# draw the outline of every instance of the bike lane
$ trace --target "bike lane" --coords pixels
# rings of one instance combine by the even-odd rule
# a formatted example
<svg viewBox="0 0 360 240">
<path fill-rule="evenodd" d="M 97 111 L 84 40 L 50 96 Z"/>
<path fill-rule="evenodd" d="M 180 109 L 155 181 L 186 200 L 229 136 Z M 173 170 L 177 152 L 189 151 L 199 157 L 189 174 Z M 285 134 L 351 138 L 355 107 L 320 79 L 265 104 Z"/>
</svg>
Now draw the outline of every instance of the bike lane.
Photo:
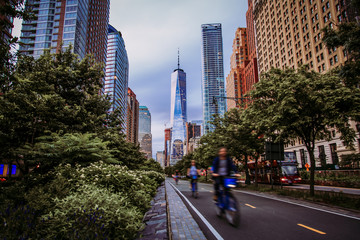
<svg viewBox="0 0 360 240">
<path fill-rule="evenodd" d="M 223 239 L 322 239 L 357 239 L 360 233 L 360 219 L 346 217 L 328 212 L 320 211 L 304 206 L 293 204 L 287 202 L 249 194 L 235 190 L 234 189 L 233 193 L 239 201 L 241 218 L 239 228 L 234 228 L 227 223 L 225 217 L 221 218 L 216 217 L 214 201 L 212 201 L 213 189 L 212 185 L 206 184 L 198 184 L 199 194 L 197 199 L 192 198 L 189 183 L 185 181 L 180 181 L 176 187 L 191 204 L 208 222 Z M 187 206 L 207 238 L 208 239 L 220 239 L 214 236 L 207 225 L 201 222 L 201 218 L 196 216 L 197 215 L 185 201 L 184 201 Z"/>
</svg>

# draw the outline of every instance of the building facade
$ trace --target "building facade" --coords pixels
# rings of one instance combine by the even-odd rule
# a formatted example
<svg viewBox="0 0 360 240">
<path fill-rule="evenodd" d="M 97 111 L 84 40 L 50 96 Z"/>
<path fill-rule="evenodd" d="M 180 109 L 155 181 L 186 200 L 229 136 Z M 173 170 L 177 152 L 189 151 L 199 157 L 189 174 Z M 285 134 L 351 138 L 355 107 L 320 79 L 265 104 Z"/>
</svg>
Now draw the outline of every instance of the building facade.
<svg viewBox="0 0 360 240">
<path fill-rule="evenodd" d="M 156 156 L 156 160 L 161 166 L 162 167 L 164 168 L 165 167 L 164 163 L 164 159 L 165 155 L 164 151 L 157 151 Z"/>
<path fill-rule="evenodd" d="M 126 135 L 126 139 L 127 141 L 135 144 L 139 144 L 138 138 L 139 132 L 139 103 L 136 97 L 136 94 L 129 88 L 128 87 L 127 100 L 127 115 L 126 122 L 127 120 Z"/>
<path fill-rule="evenodd" d="M 196 150 L 196 146 L 193 145 L 195 144 L 190 144 L 194 142 L 194 139 L 200 139 L 201 135 L 201 125 L 197 125 L 196 123 L 188 122 L 186 124 L 186 136 L 185 147 L 186 151 L 185 154 L 188 154 L 194 151 L 195 148 Z"/>
<path fill-rule="evenodd" d="M 138 137 L 141 151 L 143 152 L 148 159 L 152 158 L 152 144 L 151 123 L 151 115 L 149 109 L 145 106 L 140 106 L 139 109 L 139 133 Z"/>
<path fill-rule="evenodd" d="M 109 96 L 111 104 L 109 111 L 112 112 L 116 109 L 119 109 L 121 112 L 121 117 L 123 125 L 124 133 L 126 133 L 127 121 L 126 122 L 127 111 L 128 89 L 128 82 L 129 66 L 127 52 L 126 52 L 124 40 L 120 32 L 110 25 L 109 26 L 106 65 L 104 88 L 103 92 Z"/>
<path fill-rule="evenodd" d="M 171 135 L 171 145 L 170 164 L 172 165 L 176 164 L 176 162 L 181 160 L 184 154 L 184 147 L 186 134 L 185 131 L 185 126 L 187 119 L 187 114 L 186 91 L 186 73 L 182 70 L 178 63 L 178 68 L 174 70 L 171 76 L 171 107 L 170 122 L 172 130 Z"/>
<path fill-rule="evenodd" d="M 255 0 L 248 0 L 248 9 L 246 13 L 247 45 L 249 62 L 247 64 L 245 68 L 244 84 L 244 94 L 246 94 L 253 89 L 253 85 L 257 83 L 259 81 L 258 70 L 257 62 L 256 39 L 256 34 L 254 20 L 253 5 L 253 1 Z"/>
<path fill-rule="evenodd" d="M 348 20 L 349 16 L 347 6 L 348 1 L 342 0 L 336 0 L 332 1 L 324 0 L 299 0 L 301 1 L 287 0 L 282 1 L 276 0 L 258 0 L 254 2 L 254 9 L 253 14 L 256 32 L 256 42 L 258 58 L 258 66 L 260 72 L 266 72 L 273 68 L 283 68 L 287 67 L 295 69 L 306 64 L 310 70 L 316 71 L 322 73 L 339 66 L 346 61 L 346 54 L 341 47 L 328 50 L 322 42 L 322 34 L 321 30 L 325 27 L 336 28 L 336 25 Z M 359 124 L 352 122 L 351 124 L 357 133 L 357 142 L 355 142 L 356 150 L 352 151 L 348 150 L 343 144 L 338 133 L 332 129 L 332 141 L 317 141 L 315 148 L 315 155 L 317 159 L 317 167 L 323 167 L 328 164 L 338 165 L 341 156 L 352 153 L 359 153 L 359 144 L 360 146 L 359 133 L 360 129 Z M 285 147 L 285 151 L 290 152 L 294 152 L 301 167 L 308 162 L 310 165 L 309 156 L 303 143 L 295 139 Z"/>
<path fill-rule="evenodd" d="M 220 23 L 214 24 L 205 24 L 201 25 L 202 35 L 202 75 L 202 93 L 203 115 L 204 134 L 205 134 L 213 130 L 213 126 L 209 123 L 211 120 L 214 114 L 223 115 L 226 111 L 225 86 L 224 79 L 223 54 L 222 31 L 222 27 Z"/>
<path fill-rule="evenodd" d="M 226 93 L 227 97 L 233 98 L 235 99 L 227 99 L 227 111 L 233 108 L 238 108 L 242 106 L 244 94 L 245 94 L 245 70 L 246 66 L 249 62 L 248 56 L 247 33 L 247 28 L 238 28 L 236 31 L 234 40 L 233 41 L 233 50 L 230 61 L 230 72 L 226 79 Z"/>
<path fill-rule="evenodd" d="M 26 9 L 30 9 L 37 16 L 33 20 L 23 21 L 20 42 L 22 43 L 19 48 L 19 52 L 25 55 L 30 55 L 37 58 L 45 52 L 43 50 L 50 49 L 51 54 L 60 51 L 61 45 L 64 49 L 72 45 L 73 52 L 77 54 L 82 58 L 89 53 L 93 54 L 96 60 L 101 63 L 105 63 L 106 59 L 106 55 L 109 15 L 109 8 L 110 0 L 51 0 L 47 1 L 35 0 L 26 0 Z"/>
<path fill-rule="evenodd" d="M 164 131 L 165 138 L 164 145 L 164 150 L 165 148 L 164 155 L 164 165 L 165 167 L 170 166 L 170 162 L 171 144 L 171 128 L 166 128 Z"/>
</svg>

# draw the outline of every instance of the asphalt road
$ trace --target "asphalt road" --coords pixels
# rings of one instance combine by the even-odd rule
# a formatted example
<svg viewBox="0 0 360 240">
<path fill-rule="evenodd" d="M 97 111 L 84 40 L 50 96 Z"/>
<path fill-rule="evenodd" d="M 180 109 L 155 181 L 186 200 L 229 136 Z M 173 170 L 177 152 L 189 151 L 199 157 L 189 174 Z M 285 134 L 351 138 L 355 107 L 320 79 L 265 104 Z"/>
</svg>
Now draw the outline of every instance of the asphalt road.
<svg viewBox="0 0 360 240">
<path fill-rule="evenodd" d="M 219 233 L 218 239 L 243 239 L 256 240 L 277 239 L 282 240 L 289 239 L 294 240 L 315 239 L 344 240 L 359 239 L 360 233 L 360 218 L 352 218 L 318 210 L 286 202 L 253 195 L 234 190 L 233 191 L 240 205 L 241 217 L 240 227 L 235 228 L 228 224 L 224 218 L 218 218 L 215 213 L 214 204 L 212 200 L 212 185 L 204 184 L 199 184 L 199 197 L 196 199 L 192 198 L 188 182 L 184 181 L 180 181 L 178 185 L 175 185 L 184 197 L 188 199 L 196 210 L 194 210 L 184 201 L 207 238 L 208 239 L 217 239 L 215 234 Z M 195 213 L 197 209 L 206 220 L 207 224 Z M 211 228 L 215 229 L 212 233 Z"/>
</svg>

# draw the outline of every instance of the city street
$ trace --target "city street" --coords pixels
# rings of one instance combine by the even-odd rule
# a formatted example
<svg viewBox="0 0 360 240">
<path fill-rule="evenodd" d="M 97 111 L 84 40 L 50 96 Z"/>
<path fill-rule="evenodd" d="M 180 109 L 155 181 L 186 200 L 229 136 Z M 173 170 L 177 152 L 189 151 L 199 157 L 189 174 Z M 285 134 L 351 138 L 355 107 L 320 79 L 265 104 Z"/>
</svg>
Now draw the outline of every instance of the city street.
<svg viewBox="0 0 360 240">
<path fill-rule="evenodd" d="M 342 192 L 348 194 L 360 195 L 360 189 L 350 188 L 337 187 L 327 186 L 315 186 L 315 190 L 321 191 L 325 191 Z M 284 186 L 284 188 L 302 189 L 306 189 L 307 190 L 309 189 L 309 185 L 301 184 L 296 184 L 298 185 L 288 186 Z"/>
<path fill-rule="evenodd" d="M 207 239 L 290 239 L 340 239 L 357 239 L 360 234 L 360 218 L 349 216 L 343 212 L 327 208 L 325 211 L 323 207 L 319 206 L 320 210 L 316 209 L 318 205 L 312 204 L 303 204 L 299 201 L 295 201 L 291 203 L 285 198 L 272 197 L 268 195 L 257 194 L 253 192 L 246 193 L 240 190 L 232 190 L 238 200 L 241 210 L 241 220 L 239 228 L 235 228 L 229 225 L 224 218 L 221 219 L 216 216 L 212 197 L 213 186 L 208 184 L 199 184 L 199 199 L 192 199 L 188 181 L 180 181 L 178 185 L 173 184 L 180 192 L 185 203 L 203 231 Z M 191 203 L 192 207 L 187 203 L 186 198 Z M 200 211 L 200 217 L 195 212 Z M 201 219 L 203 215 L 205 222 Z"/>
</svg>

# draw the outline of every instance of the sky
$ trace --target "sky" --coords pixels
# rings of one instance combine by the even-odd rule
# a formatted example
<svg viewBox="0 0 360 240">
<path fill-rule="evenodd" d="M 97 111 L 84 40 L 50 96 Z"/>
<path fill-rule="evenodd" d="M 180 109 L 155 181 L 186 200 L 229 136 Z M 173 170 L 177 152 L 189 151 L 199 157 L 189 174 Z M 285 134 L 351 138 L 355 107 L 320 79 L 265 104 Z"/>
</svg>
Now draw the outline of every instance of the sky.
<svg viewBox="0 0 360 240">
<path fill-rule="evenodd" d="M 122 33 L 124 39 L 129 60 L 129 87 L 134 91 L 141 106 L 148 106 L 152 117 L 153 157 L 157 157 L 155 152 L 164 150 L 164 128 L 170 126 L 170 92 L 171 74 L 177 67 L 177 61 L 178 48 L 180 52 L 180 67 L 187 73 L 187 113 L 189 121 L 202 119 L 201 84 L 201 24 L 210 23 L 222 23 L 225 79 L 230 71 L 230 56 L 232 52 L 232 44 L 237 27 L 246 27 L 246 13 L 248 6 L 248 0 L 110 0 L 110 24 Z M 20 36 L 21 21 L 15 21 L 14 36 Z"/>
</svg>

